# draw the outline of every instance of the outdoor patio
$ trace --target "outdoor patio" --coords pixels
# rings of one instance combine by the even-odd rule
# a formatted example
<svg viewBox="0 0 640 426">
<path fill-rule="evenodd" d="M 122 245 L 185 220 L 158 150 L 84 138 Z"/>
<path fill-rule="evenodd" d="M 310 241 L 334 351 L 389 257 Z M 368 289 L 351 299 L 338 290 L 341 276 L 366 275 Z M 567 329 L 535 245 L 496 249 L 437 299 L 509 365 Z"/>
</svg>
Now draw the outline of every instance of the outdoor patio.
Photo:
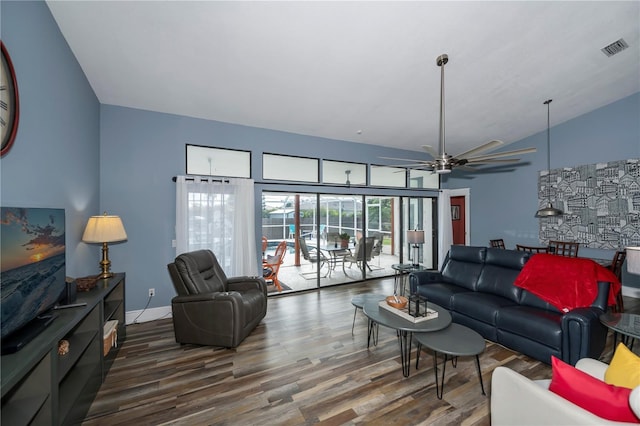
<svg viewBox="0 0 640 426">
<path fill-rule="evenodd" d="M 283 288 L 283 293 L 317 288 L 317 277 L 316 273 L 318 265 L 305 260 L 300 252 L 300 266 L 295 265 L 294 239 L 287 240 L 288 248 L 278 274 L 279 280 Z M 330 262 L 323 264 L 320 273 L 320 286 L 327 286 L 363 280 L 362 273 L 356 263 L 351 264 L 347 262 L 343 267 L 343 256 L 336 256 L 336 265 L 330 265 Z M 396 275 L 391 265 L 399 263 L 399 257 L 384 252 L 390 250 L 390 246 L 384 246 L 381 254 L 372 258 L 368 265 L 372 270 L 366 269 L 366 278 L 377 278 Z M 269 285 L 270 294 L 278 293 L 274 286 Z M 265 255 L 272 255 L 275 248 L 269 247 Z M 329 252 L 322 251 L 326 258 L 331 259 Z M 349 251 L 354 252 L 354 247 L 351 243 Z M 308 243 L 309 247 L 313 247 L 312 243 Z"/>
</svg>

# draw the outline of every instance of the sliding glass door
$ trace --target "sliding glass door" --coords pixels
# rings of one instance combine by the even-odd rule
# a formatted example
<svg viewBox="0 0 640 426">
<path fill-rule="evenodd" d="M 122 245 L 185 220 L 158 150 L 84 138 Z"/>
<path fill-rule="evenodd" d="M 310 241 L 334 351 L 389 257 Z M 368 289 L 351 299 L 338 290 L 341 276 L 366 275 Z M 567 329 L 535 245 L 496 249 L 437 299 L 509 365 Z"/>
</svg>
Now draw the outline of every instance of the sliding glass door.
<svg viewBox="0 0 640 426">
<path fill-rule="evenodd" d="M 411 198 L 392 196 L 374 196 L 313 193 L 262 192 L 262 233 L 265 246 L 263 257 L 268 258 L 273 255 L 278 244 L 285 242 L 287 249 L 278 272 L 278 279 L 285 292 L 303 290 L 395 275 L 392 265 L 412 261 L 417 256 L 417 262 L 428 268 L 433 267 L 435 214 L 435 198 Z M 414 246 L 407 245 L 406 232 L 413 229 L 425 230 L 425 243 L 417 247 L 417 255 L 413 255 Z M 270 293 L 277 293 L 276 289 L 269 287 Z"/>
</svg>

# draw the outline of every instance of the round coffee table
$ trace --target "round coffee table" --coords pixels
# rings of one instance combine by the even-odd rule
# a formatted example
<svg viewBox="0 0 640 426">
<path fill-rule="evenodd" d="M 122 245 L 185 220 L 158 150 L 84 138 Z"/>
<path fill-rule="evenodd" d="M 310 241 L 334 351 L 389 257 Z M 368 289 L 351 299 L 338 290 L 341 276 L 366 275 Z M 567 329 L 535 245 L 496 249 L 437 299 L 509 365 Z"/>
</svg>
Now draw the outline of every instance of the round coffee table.
<svg viewBox="0 0 640 426">
<path fill-rule="evenodd" d="M 397 330 L 400 350 L 402 368 L 404 377 L 408 377 L 410 372 L 410 356 L 412 339 L 413 333 L 425 333 L 440 330 L 448 326 L 451 322 L 451 316 L 447 310 L 437 305 L 431 303 L 427 303 L 427 307 L 438 312 L 438 316 L 435 318 L 414 323 L 379 306 L 378 301 L 367 301 L 363 307 L 363 312 L 368 319 L 368 336 L 367 347 L 370 347 L 372 333 L 375 326 L 380 325 Z"/>
<path fill-rule="evenodd" d="M 467 327 L 452 322 L 449 326 L 441 330 L 428 333 L 420 333 L 416 334 L 417 349 L 416 356 L 416 369 L 418 369 L 418 364 L 422 345 L 433 350 L 434 362 L 434 369 L 436 384 L 437 397 L 441 400 L 443 395 L 445 372 L 448 356 L 452 357 L 453 366 L 456 367 L 458 356 L 475 356 L 478 375 L 483 395 L 486 395 L 484 389 L 479 360 L 479 354 L 483 352 L 486 344 L 484 339 L 481 335 Z M 437 365 L 438 357 L 438 353 L 444 354 L 444 360 L 442 370 L 442 378 L 439 384 Z"/>
</svg>

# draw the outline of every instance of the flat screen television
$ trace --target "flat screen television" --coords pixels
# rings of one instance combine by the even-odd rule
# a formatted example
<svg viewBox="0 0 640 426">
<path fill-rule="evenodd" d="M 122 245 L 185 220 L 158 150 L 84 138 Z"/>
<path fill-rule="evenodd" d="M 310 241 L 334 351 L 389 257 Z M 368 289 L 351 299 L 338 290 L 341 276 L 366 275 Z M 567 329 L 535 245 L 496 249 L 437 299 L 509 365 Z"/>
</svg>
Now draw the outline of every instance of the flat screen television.
<svg viewBox="0 0 640 426">
<path fill-rule="evenodd" d="M 24 208 L 0 207 L 0 292 L 1 296 L 0 317 L 0 328 L 2 343 L 2 353 L 10 353 L 19 350 L 53 320 L 53 315 L 47 312 L 60 300 L 66 289 L 65 250 L 65 210 L 53 208 Z"/>
</svg>

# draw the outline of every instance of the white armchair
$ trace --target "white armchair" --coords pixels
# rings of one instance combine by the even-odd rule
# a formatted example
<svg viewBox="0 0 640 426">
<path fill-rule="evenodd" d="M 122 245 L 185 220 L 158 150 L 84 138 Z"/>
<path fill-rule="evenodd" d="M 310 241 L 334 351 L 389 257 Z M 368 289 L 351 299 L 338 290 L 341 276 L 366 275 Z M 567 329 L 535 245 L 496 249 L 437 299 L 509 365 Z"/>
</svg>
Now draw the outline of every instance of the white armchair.
<svg viewBox="0 0 640 426">
<path fill-rule="evenodd" d="M 537 426 L 544 425 L 630 425 L 634 423 L 615 422 L 603 419 L 583 409 L 548 390 L 550 380 L 531 380 L 506 367 L 498 367 L 493 371 L 491 390 L 491 422 L 492 426 L 533 425 Z M 604 375 L 608 365 L 597 360 L 585 358 L 578 361 L 575 367 L 603 381 Z M 636 415 L 640 415 L 640 387 L 634 389 L 629 398 L 631 407 Z"/>
</svg>

